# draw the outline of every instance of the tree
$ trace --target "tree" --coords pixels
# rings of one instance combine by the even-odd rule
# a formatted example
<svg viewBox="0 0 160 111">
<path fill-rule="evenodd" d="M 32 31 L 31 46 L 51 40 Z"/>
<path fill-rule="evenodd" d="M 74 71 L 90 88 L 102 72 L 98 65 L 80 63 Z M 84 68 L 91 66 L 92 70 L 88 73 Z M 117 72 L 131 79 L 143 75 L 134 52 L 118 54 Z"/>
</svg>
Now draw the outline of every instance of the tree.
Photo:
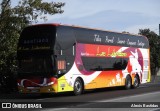
<svg viewBox="0 0 160 111">
<path fill-rule="evenodd" d="M 17 6 L 13 7 L 11 7 L 11 0 L 2 0 L 2 1 L 0 4 L 0 83 L 2 78 L 11 77 L 9 78 L 13 77 L 13 74 L 16 74 L 17 63 L 16 62 L 16 54 L 17 42 L 19 38 L 21 32 L 23 28 L 33 23 L 37 23 L 39 19 L 40 20 L 47 20 L 47 15 L 51 15 L 64 13 L 63 12 L 63 10 L 61 9 L 65 4 L 61 2 L 56 3 L 54 2 L 49 3 L 47 2 L 42 2 L 42 0 L 19 0 L 19 2 Z"/>
<path fill-rule="evenodd" d="M 146 36 L 148 38 L 150 47 L 150 58 L 151 72 L 152 75 L 156 75 L 158 70 L 159 70 L 160 66 L 160 37 L 155 33 L 156 32 L 150 31 L 150 29 L 140 29 L 139 32 L 139 34 Z"/>
</svg>

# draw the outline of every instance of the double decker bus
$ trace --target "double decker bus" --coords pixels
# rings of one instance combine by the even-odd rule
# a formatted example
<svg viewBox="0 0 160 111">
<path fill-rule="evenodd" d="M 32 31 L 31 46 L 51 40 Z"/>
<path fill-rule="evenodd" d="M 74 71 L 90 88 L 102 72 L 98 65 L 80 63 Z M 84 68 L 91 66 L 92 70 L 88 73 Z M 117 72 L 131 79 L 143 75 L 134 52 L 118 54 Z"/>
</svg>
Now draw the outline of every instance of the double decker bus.
<svg viewBox="0 0 160 111">
<path fill-rule="evenodd" d="M 91 89 L 120 86 L 123 86 L 127 89 L 133 88 L 137 88 L 141 83 L 145 83 L 150 82 L 150 60 L 149 43 L 146 37 L 138 35 L 134 35 L 108 31 L 96 29 L 87 28 L 75 26 L 71 26 L 59 24 L 38 24 L 40 25 L 35 25 L 24 28 L 20 36 L 17 51 L 17 56 L 19 65 L 18 72 L 18 88 L 20 93 L 55 93 L 62 92 L 73 91 L 75 95 L 80 95 L 84 90 Z"/>
</svg>

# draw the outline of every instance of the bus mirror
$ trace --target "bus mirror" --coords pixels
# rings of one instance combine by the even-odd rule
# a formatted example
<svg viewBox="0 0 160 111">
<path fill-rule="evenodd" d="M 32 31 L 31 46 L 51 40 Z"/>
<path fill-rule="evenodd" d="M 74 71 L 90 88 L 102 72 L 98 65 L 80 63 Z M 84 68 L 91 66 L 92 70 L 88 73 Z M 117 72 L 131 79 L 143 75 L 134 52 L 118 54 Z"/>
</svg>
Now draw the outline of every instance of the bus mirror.
<svg viewBox="0 0 160 111">
<path fill-rule="evenodd" d="M 69 66 L 70 64 L 68 61 L 67 65 Z"/>
</svg>

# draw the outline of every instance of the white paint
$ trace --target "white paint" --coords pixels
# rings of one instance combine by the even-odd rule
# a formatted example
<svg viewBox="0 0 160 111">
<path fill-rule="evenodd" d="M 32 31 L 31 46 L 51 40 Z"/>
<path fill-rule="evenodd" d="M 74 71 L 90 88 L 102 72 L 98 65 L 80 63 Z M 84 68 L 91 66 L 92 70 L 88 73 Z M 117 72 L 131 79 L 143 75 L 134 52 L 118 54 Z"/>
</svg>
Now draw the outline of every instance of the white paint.
<svg viewBox="0 0 160 111">
<path fill-rule="evenodd" d="M 82 77 L 84 81 L 85 84 L 89 83 L 97 77 L 102 71 L 96 71 L 92 74 L 90 75 L 86 75 L 80 74 L 82 73 L 78 71 L 80 70 L 78 70 L 76 64 L 74 63 L 70 71 L 69 71 L 64 75 L 69 85 L 69 82 L 71 84 L 72 82 L 72 87 L 73 87 L 75 80 L 77 77 Z"/>
</svg>

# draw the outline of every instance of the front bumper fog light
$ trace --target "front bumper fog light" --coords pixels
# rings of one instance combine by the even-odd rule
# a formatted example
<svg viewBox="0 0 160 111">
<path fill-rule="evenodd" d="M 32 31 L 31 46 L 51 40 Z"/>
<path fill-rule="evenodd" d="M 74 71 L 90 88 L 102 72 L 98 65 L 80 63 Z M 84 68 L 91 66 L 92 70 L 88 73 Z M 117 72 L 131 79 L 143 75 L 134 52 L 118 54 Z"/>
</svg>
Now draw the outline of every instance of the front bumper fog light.
<svg viewBox="0 0 160 111">
<path fill-rule="evenodd" d="M 54 91 L 54 90 L 55 89 L 52 88 L 48 89 L 49 92 Z"/>
</svg>

